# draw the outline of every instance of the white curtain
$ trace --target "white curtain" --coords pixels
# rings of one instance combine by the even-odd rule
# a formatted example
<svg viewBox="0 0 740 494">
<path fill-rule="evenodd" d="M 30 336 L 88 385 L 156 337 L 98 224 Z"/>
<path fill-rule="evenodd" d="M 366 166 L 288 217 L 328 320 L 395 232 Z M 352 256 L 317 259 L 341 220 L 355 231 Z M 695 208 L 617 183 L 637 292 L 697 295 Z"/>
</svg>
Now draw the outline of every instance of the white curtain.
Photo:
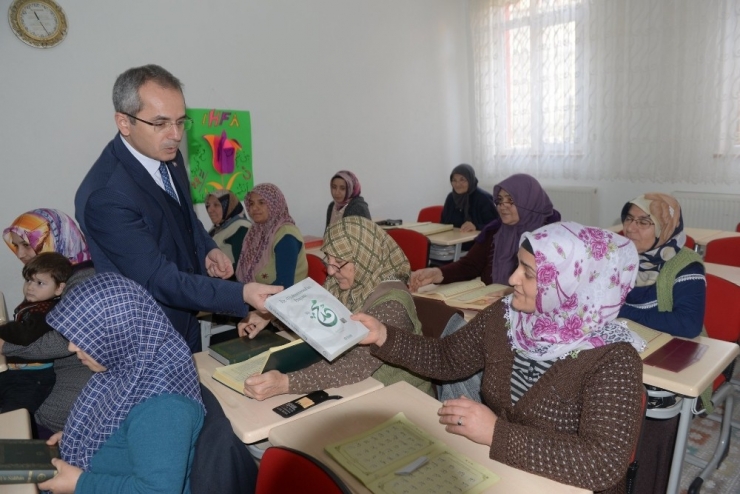
<svg viewBox="0 0 740 494">
<path fill-rule="evenodd" d="M 473 59 L 474 127 L 474 162 L 482 177 L 495 182 L 513 173 L 527 172 L 541 179 L 598 179 L 659 182 L 740 183 L 740 0 L 471 0 L 471 28 Z"/>
</svg>

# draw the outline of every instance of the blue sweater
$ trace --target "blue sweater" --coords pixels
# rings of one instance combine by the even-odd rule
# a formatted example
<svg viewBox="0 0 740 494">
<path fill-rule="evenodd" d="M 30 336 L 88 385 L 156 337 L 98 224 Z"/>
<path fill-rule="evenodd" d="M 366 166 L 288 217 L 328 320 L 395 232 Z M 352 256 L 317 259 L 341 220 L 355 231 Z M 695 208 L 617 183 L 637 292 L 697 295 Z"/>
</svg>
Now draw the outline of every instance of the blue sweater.
<svg viewBox="0 0 740 494">
<path fill-rule="evenodd" d="M 204 413 L 201 405 L 185 396 L 167 394 L 151 398 L 134 407 L 120 427 L 92 457 L 89 471 L 82 474 L 77 482 L 75 494 L 96 493 L 190 493 L 190 483 L 189 478 L 196 440 L 203 424 Z"/>
<path fill-rule="evenodd" d="M 642 287 L 636 287 L 627 295 L 626 302 L 619 312 L 619 317 L 627 318 L 650 328 L 668 333 L 674 336 L 693 338 L 700 334 L 703 326 L 705 305 L 706 285 L 703 266 L 695 261 L 678 273 L 673 288 L 673 312 L 658 312 L 658 305 L 656 284 Z"/>
</svg>

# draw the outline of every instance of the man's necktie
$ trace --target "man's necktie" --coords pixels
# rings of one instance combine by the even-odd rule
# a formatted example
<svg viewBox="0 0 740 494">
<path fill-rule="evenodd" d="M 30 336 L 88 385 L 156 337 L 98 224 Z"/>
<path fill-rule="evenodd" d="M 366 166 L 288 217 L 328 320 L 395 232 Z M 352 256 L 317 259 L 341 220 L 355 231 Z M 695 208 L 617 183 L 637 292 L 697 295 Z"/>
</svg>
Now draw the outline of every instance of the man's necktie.
<svg viewBox="0 0 740 494">
<path fill-rule="evenodd" d="M 170 180 L 170 176 L 165 162 L 160 162 L 159 173 L 160 173 L 165 191 L 177 202 L 179 202 L 176 192 L 174 190 Z"/>
</svg>

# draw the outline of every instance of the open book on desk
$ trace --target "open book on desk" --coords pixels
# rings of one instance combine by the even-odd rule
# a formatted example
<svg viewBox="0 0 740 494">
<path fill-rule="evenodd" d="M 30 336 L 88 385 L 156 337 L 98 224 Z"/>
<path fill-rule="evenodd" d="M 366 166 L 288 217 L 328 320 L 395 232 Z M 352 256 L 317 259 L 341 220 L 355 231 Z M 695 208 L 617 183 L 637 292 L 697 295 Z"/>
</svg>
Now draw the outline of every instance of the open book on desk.
<svg viewBox="0 0 740 494">
<path fill-rule="evenodd" d="M 481 465 L 456 452 L 407 419 L 403 413 L 398 413 L 393 418 L 366 432 L 326 447 L 326 452 L 374 493 L 407 492 L 422 492 L 428 494 L 453 492 L 470 494 L 481 492 L 498 481 L 499 477 Z"/>
<path fill-rule="evenodd" d="M 513 291 L 512 287 L 506 285 L 496 284 L 486 285 L 478 277 L 477 279 L 441 285 L 429 285 L 420 288 L 415 295 L 444 301 L 448 306 L 464 309 L 482 310 L 497 300 Z"/>
<path fill-rule="evenodd" d="M 217 381 L 242 394 L 245 379 L 253 375 L 267 372 L 271 370 L 277 370 L 283 373 L 295 372 L 321 360 L 321 355 L 303 341 L 298 339 L 281 346 L 274 347 L 245 361 L 215 369 L 212 377 Z"/>
<path fill-rule="evenodd" d="M 311 278 L 306 278 L 287 289 L 268 298 L 265 303 L 265 307 L 282 322 L 328 360 L 332 361 L 338 356 L 361 341 L 368 333 L 367 328 L 361 323 L 350 319 L 352 312 L 329 292 Z"/>
</svg>

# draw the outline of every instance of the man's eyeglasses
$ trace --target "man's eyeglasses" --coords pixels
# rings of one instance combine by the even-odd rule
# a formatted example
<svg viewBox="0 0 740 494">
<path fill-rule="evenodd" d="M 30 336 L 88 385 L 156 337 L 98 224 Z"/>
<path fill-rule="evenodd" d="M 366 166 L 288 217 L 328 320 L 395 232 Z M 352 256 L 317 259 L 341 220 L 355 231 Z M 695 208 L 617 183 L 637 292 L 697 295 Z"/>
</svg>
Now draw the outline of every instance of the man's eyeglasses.
<svg viewBox="0 0 740 494">
<path fill-rule="evenodd" d="M 651 226 L 655 226 L 653 222 L 647 218 L 643 217 L 639 218 L 636 218 L 628 214 L 625 217 L 623 221 L 623 225 L 626 226 L 633 222 L 641 229 L 646 229 Z"/>
<path fill-rule="evenodd" d="M 510 206 L 514 206 L 514 201 L 511 199 L 505 200 L 498 198 L 494 200 L 494 205 L 498 207 L 503 205 Z"/>
<path fill-rule="evenodd" d="M 120 112 L 135 120 L 153 127 L 154 131 L 158 133 L 168 131 L 174 126 L 180 131 L 186 131 L 191 129 L 194 121 L 188 117 L 175 121 L 168 120 L 157 122 L 152 122 L 141 119 L 125 112 Z"/>
<path fill-rule="evenodd" d="M 338 272 L 350 262 L 351 261 L 347 261 L 345 262 L 340 266 L 338 266 L 334 264 L 329 263 L 327 259 L 325 258 L 321 260 L 328 272 L 329 267 L 330 268 L 334 268 L 333 269 Z"/>
</svg>

